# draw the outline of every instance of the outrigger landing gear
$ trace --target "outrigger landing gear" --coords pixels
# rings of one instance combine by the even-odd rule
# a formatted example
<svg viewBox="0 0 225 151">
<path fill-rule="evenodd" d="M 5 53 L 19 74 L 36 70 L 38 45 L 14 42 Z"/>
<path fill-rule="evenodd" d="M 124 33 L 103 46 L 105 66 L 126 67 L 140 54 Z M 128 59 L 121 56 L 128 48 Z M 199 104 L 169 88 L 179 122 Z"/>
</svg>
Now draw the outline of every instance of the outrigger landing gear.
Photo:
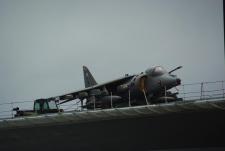
<svg viewBox="0 0 225 151">
<path fill-rule="evenodd" d="M 164 92 L 159 95 L 154 97 L 154 99 L 152 99 L 151 103 L 157 104 L 158 103 L 164 103 L 177 101 L 181 101 L 184 99 L 180 98 L 177 97 L 178 93 L 173 93 L 169 91 L 168 92 L 167 90 L 165 94 Z"/>
</svg>

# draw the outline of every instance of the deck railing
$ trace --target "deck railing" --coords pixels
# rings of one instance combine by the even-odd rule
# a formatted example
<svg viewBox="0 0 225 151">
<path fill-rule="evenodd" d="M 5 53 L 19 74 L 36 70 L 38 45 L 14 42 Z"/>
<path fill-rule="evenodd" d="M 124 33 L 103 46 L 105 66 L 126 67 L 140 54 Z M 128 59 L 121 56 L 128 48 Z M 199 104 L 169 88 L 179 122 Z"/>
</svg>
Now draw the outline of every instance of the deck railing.
<svg viewBox="0 0 225 151">
<path fill-rule="evenodd" d="M 178 93 L 178 98 L 182 98 L 183 101 L 205 100 L 207 100 L 219 98 L 225 98 L 225 84 L 224 86 L 225 81 L 217 81 L 213 82 L 204 82 L 188 84 L 184 84 L 179 86 L 178 85 L 176 89 L 169 90 L 176 93 L 176 90 L 179 94 Z M 16 113 L 13 109 L 13 108 L 18 107 L 20 107 L 20 109 L 27 109 L 32 110 L 33 108 L 33 100 L 29 101 L 14 101 L 10 102 L 0 103 L 0 119 L 4 119 L 13 118 Z M 75 100 L 64 104 L 61 104 L 59 107 L 65 111 L 77 111 L 82 112 L 80 111 L 86 110 L 81 108 L 81 103 L 79 100 Z M 147 99 L 146 101 L 146 105 L 149 105 Z M 113 107 L 113 102 L 111 102 L 111 107 Z M 129 101 L 129 106 L 132 106 L 130 102 Z"/>
</svg>

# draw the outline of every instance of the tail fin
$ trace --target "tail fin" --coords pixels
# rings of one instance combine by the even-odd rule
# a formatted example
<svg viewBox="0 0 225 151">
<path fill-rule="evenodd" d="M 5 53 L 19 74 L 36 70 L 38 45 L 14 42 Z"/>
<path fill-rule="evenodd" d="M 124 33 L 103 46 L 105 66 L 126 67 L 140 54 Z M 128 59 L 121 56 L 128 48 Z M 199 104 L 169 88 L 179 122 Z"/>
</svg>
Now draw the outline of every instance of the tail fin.
<svg viewBox="0 0 225 151">
<path fill-rule="evenodd" d="M 84 78 L 85 88 L 95 85 L 97 85 L 97 83 L 92 75 L 89 70 L 86 66 L 83 66 L 83 70 Z"/>
</svg>

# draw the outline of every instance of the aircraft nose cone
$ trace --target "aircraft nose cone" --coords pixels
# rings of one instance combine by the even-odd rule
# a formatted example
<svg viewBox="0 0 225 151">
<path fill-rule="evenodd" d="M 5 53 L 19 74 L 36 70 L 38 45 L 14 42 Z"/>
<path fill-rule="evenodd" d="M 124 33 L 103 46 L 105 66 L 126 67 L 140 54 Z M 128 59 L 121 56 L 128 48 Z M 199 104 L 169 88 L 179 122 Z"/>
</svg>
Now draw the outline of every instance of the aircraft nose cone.
<svg viewBox="0 0 225 151">
<path fill-rule="evenodd" d="M 181 84 L 181 79 L 177 78 L 176 81 L 178 86 L 179 85 Z"/>
</svg>

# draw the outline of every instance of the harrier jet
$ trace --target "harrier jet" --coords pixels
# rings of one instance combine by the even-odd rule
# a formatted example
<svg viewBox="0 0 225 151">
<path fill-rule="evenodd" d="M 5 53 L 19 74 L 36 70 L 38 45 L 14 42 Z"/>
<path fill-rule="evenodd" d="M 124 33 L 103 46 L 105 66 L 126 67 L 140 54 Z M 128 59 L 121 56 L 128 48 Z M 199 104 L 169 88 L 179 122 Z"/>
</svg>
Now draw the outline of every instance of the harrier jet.
<svg viewBox="0 0 225 151">
<path fill-rule="evenodd" d="M 102 84 L 98 84 L 89 70 L 86 66 L 83 66 L 83 70 L 84 78 L 85 88 L 74 92 L 59 96 L 48 99 L 53 99 L 57 100 L 61 104 L 77 99 L 81 101 L 82 108 L 92 109 L 99 108 L 121 107 L 133 105 L 141 105 L 148 104 L 159 103 L 163 101 L 172 101 L 177 99 L 177 93 L 173 93 L 168 90 L 181 84 L 181 80 L 177 76 L 172 74 L 175 71 L 183 67 L 180 66 L 168 72 L 164 68 L 160 66 L 153 67 L 146 70 L 146 71 L 139 74 L 131 75 L 126 74 L 124 77 L 113 80 Z M 82 101 L 86 100 L 85 103 Z"/>
</svg>

